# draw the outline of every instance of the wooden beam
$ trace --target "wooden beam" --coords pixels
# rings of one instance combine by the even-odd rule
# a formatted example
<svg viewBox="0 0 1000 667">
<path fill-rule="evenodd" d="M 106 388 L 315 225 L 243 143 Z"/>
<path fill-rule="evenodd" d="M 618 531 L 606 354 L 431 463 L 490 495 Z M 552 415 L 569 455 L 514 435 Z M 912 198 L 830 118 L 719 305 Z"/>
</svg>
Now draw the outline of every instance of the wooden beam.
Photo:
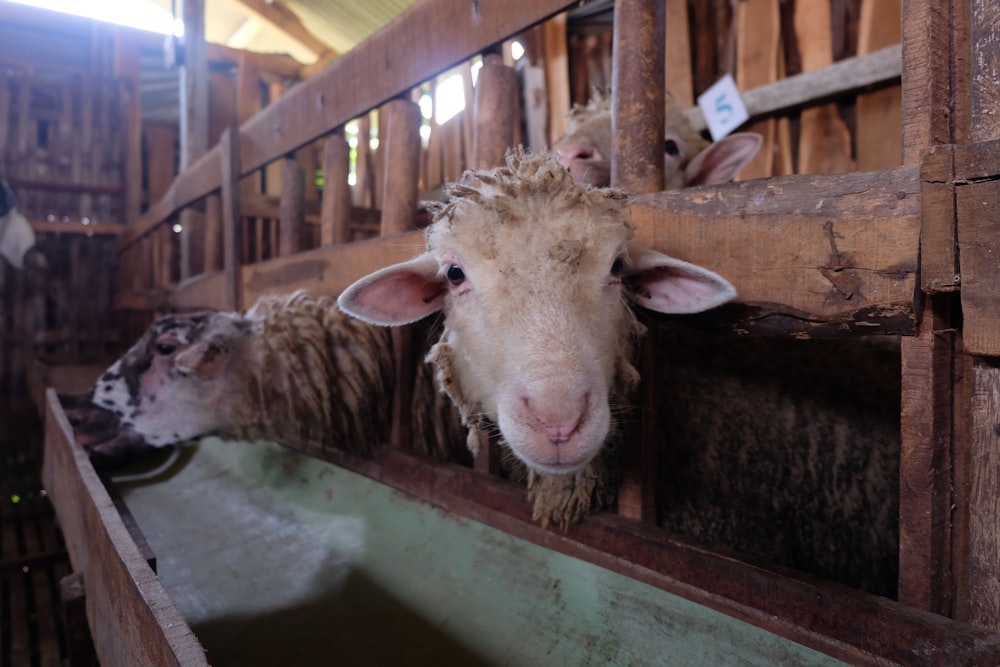
<svg viewBox="0 0 1000 667">
<path fill-rule="evenodd" d="M 490 169 L 502 165 L 506 151 L 514 145 L 515 126 L 518 121 L 519 78 L 514 68 L 502 64 L 499 54 L 485 57 L 483 66 L 479 73 L 475 89 L 473 133 L 471 167 L 477 169 Z"/>
<path fill-rule="evenodd" d="M 779 56 L 781 40 L 779 0 L 747 0 L 736 5 L 737 38 L 737 54 L 736 83 L 741 90 L 748 90 L 771 83 L 779 79 Z M 774 146 L 777 139 L 777 127 L 775 119 L 767 118 L 749 124 L 745 130 L 760 133 L 764 140 L 761 149 L 750 163 L 741 170 L 740 179 L 751 179 L 771 176 L 774 171 Z"/>
<path fill-rule="evenodd" d="M 856 104 L 856 115 L 855 143 L 858 169 L 864 171 L 898 166 L 902 160 L 901 105 L 901 89 L 896 86 L 859 95 Z M 862 0 L 857 54 L 864 55 L 899 43 L 901 38 L 901 0 Z"/>
<path fill-rule="evenodd" d="M 280 0 L 236 0 L 242 5 L 248 9 L 252 14 L 269 23 L 314 53 L 319 59 L 323 60 L 336 55 L 335 51 L 326 43 L 312 33 L 302 22 L 298 15 Z"/>
<path fill-rule="evenodd" d="M 303 248 L 304 240 L 305 212 L 305 172 L 293 157 L 289 156 L 284 159 L 282 167 L 282 186 L 280 198 L 279 253 L 283 256 L 293 255 L 297 253 Z"/>
<path fill-rule="evenodd" d="M 47 494 L 55 508 L 74 570 L 83 574 L 86 587 L 86 612 L 99 663 L 109 665 L 152 665 L 197 667 L 208 664 L 203 648 L 168 596 L 128 531 L 82 447 L 76 445 L 71 427 L 54 390 L 46 390 L 45 454 L 42 475 Z"/>
</svg>

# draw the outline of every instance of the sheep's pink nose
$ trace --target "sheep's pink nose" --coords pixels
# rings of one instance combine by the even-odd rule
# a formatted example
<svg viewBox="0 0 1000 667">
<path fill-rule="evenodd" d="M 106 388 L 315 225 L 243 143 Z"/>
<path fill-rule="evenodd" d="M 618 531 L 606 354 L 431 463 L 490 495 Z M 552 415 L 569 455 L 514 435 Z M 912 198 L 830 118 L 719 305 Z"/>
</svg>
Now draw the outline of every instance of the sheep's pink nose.
<svg viewBox="0 0 1000 667">
<path fill-rule="evenodd" d="M 559 147 L 557 150 L 561 164 L 569 168 L 575 160 L 590 160 L 594 158 L 595 151 L 591 148 L 576 144 Z"/>
<path fill-rule="evenodd" d="M 583 409 L 555 411 L 549 414 L 541 415 L 535 412 L 529 404 L 527 399 L 522 399 L 525 412 L 529 415 L 535 428 L 544 432 L 552 444 L 558 446 L 567 443 L 579 427 L 583 416 Z M 581 405 L 586 405 L 586 398 L 584 398 Z"/>
</svg>

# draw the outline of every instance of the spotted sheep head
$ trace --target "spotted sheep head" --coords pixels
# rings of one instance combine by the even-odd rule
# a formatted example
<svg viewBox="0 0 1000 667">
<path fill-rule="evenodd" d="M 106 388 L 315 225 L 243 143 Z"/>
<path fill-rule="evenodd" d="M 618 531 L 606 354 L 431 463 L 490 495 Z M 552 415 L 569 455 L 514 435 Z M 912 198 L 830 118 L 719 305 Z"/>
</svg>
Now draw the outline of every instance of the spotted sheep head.
<svg viewBox="0 0 1000 667">
<path fill-rule="evenodd" d="M 376 325 L 403 325 L 443 309 L 446 329 L 429 357 L 438 365 L 437 377 L 469 423 L 493 422 L 514 454 L 536 472 L 551 475 L 570 474 L 584 467 L 603 446 L 611 424 L 611 401 L 623 385 L 633 385 L 638 375 L 631 363 L 632 341 L 641 328 L 632 312 L 631 303 L 664 313 L 696 313 L 734 298 L 734 287 L 714 273 L 635 243 L 626 198 L 618 191 L 576 185 L 565 168 L 551 158 L 515 151 L 508 155 L 506 167 L 466 175 L 465 184 L 450 187 L 451 202 L 439 208 L 427 235 L 427 251 L 413 260 L 379 270 L 353 284 L 339 298 L 341 310 Z"/>
<path fill-rule="evenodd" d="M 143 445 L 157 447 L 184 442 L 223 429 L 235 399 L 233 374 L 243 372 L 237 360 L 250 332 L 250 323 L 238 313 L 200 312 L 191 314 L 169 315 L 153 323 L 125 355 L 108 368 L 93 386 L 74 419 L 77 440 L 94 455 L 115 459 L 122 451 Z"/>
</svg>

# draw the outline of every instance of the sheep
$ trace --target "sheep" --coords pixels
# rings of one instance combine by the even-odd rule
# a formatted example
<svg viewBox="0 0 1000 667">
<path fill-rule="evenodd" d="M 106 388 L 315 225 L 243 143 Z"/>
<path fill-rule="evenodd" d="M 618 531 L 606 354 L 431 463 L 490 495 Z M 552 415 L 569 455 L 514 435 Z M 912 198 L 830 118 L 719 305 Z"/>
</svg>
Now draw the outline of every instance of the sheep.
<svg viewBox="0 0 1000 667">
<path fill-rule="evenodd" d="M 96 461 L 110 466 L 121 462 L 137 449 L 182 443 L 210 434 L 243 440 L 266 439 L 282 442 L 319 441 L 364 455 L 388 438 L 395 372 L 391 338 L 384 329 L 372 327 L 339 312 L 332 297 L 297 294 L 263 297 L 245 313 L 207 311 L 166 316 L 154 322 L 129 351 L 102 374 L 74 418 L 77 439 Z M 462 430 L 453 408 L 433 390 L 414 392 L 414 449 L 423 454 L 454 458 L 452 452 L 440 450 L 451 442 L 461 442 Z"/>
<path fill-rule="evenodd" d="M 898 479 L 898 359 L 887 346 L 867 345 L 861 356 L 839 344 L 708 335 L 658 313 L 690 314 L 719 306 L 735 297 L 733 286 L 714 273 L 636 244 L 624 194 L 575 183 L 566 169 L 551 158 L 518 150 L 508 154 L 504 168 L 468 173 L 462 184 L 450 186 L 451 202 L 438 207 L 426 234 L 427 252 L 407 262 L 382 269 L 353 283 L 337 300 L 341 310 L 375 325 L 403 325 L 444 310 L 444 330 L 428 355 L 441 389 L 453 399 L 471 433 L 481 428 L 498 434 L 502 446 L 527 467 L 528 492 L 535 521 L 564 527 L 589 513 L 614 506 L 630 398 L 639 378 L 633 363 L 637 340 L 647 325 L 655 330 L 660 407 L 649 415 L 661 436 L 657 522 L 664 528 L 715 546 L 739 551 L 885 595 L 895 595 Z M 871 369 L 885 381 L 856 386 L 850 370 Z M 643 315 L 641 324 L 629 302 Z"/>
<path fill-rule="evenodd" d="M 730 181 L 756 154 L 762 143 L 762 137 L 755 133 L 734 133 L 711 144 L 694 130 L 691 124 L 669 93 L 666 99 L 666 129 L 664 144 L 665 174 L 665 189 L 669 190 L 692 186 L 724 183 Z M 569 170 L 576 182 L 601 187 L 610 185 L 612 138 L 611 113 L 611 95 L 596 89 L 590 101 L 586 106 L 575 105 L 571 110 L 566 132 L 552 145 L 561 163 Z"/>
<path fill-rule="evenodd" d="M 456 404 L 466 425 L 496 425 L 510 451 L 527 466 L 535 519 L 564 525 L 605 504 L 614 487 L 605 485 L 610 448 L 602 447 L 612 431 L 611 406 L 624 403 L 639 377 L 631 361 L 634 342 L 642 330 L 627 300 L 661 312 L 692 313 L 715 307 L 735 297 L 735 289 L 717 274 L 635 244 L 623 193 L 576 186 L 563 166 L 548 157 L 518 150 L 508 154 L 506 167 L 466 174 L 481 186 L 451 185 L 452 202 L 438 208 L 427 232 L 427 252 L 409 262 L 385 268 L 356 282 L 341 294 L 337 303 L 347 313 L 375 325 L 406 325 L 444 308 L 444 332 L 427 357 L 434 363 L 439 384 Z"/>
</svg>

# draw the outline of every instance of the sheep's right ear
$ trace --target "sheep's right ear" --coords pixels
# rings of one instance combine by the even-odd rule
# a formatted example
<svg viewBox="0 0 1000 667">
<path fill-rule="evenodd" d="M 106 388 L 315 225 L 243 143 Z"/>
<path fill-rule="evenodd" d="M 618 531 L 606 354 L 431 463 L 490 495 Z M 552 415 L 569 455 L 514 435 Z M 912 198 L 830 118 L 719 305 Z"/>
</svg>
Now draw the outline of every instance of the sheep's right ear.
<svg viewBox="0 0 1000 667">
<path fill-rule="evenodd" d="M 446 281 L 440 276 L 438 263 L 430 253 L 425 253 L 409 261 L 384 268 L 358 280 L 345 290 L 338 298 L 338 304 L 342 311 L 371 324 L 392 326 L 411 323 L 443 308 L 447 287 Z"/>
</svg>

